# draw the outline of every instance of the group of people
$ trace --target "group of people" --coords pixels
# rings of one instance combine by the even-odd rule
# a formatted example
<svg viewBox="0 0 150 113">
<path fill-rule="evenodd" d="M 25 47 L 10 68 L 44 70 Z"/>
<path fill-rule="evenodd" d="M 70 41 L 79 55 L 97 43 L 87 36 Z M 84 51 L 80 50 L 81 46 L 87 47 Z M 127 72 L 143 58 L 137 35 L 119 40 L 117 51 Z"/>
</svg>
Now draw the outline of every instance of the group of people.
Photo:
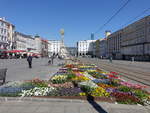
<svg viewBox="0 0 150 113">
<path fill-rule="evenodd" d="M 28 61 L 29 68 L 32 68 L 32 56 L 30 54 L 27 58 L 27 63 Z M 48 64 L 53 64 L 54 60 L 56 57 L 56 55 L 52 55 L 48 61 Z"/>
</svg>

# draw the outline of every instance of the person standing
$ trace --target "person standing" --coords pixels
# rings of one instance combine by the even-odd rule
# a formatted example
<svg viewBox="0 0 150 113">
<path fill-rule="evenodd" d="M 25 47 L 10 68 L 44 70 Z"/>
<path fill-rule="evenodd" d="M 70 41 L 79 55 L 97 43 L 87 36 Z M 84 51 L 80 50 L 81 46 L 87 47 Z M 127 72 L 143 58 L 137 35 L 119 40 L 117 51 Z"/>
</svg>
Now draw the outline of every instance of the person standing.
<svg viewBox="0 0 150 113">
<path fill-rule="evenodd" d="M 32 56 L 30 54 L 27 58 L 28 64 L 29 64 L 29 68 L 32 68 Z"/>
</svg>

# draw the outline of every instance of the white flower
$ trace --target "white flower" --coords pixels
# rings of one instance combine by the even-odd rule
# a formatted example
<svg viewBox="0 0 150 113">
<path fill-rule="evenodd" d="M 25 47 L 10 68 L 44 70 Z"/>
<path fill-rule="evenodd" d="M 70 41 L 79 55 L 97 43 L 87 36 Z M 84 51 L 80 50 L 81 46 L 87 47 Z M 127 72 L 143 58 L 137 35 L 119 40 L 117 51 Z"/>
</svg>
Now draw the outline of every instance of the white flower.
<svg viewBox="0 0 150 113">
<path fill-rule="evenodd" d="M 36 87 L 35 88 L 28 90 L 22 90 L 21 96 L 23 97 L 26 96 L 46 96 L 51 92 L 55 90 L 57 90 L 53 87 L 39 87 L 41 88 Z"/>
</svg>

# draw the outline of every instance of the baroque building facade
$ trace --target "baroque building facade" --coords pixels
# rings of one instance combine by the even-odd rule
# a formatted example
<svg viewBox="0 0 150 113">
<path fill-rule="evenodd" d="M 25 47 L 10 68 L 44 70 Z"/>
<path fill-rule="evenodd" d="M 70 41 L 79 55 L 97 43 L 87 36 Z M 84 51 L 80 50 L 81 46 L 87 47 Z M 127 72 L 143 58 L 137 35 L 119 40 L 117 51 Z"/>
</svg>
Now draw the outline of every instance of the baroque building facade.
<svg viewBox="0 0 150 113">
<path fill-rule="evenodd" d="M 0 18 L 0 51 L 6 50 L 10 50 L 14 48 L 14 36 L 15 26 L 9 22 L 4 19 L 6 18 Z"/>
</svg>

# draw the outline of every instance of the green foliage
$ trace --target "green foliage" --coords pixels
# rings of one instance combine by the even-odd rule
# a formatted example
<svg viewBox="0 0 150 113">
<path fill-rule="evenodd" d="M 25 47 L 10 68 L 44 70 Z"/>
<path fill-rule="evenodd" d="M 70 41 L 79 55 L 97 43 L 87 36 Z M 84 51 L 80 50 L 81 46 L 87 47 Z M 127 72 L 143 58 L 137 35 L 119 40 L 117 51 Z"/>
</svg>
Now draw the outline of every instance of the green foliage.
<svg viewBox="0 0 150 113">
<path fill-rule="evenodd" d="M 45 82 L 41 82 L 43 83 L 34 83 L 35 87 L 48 87 L 48 84 Z"/>
<path fill-rule="evenodd" d="M 33 83 L 31 82 L 25 82 L 21 85 L 19 86 L 22 87 L 31 87 L 31 86 L 35 87 Z"/>
<path fill-rule="evenodd" d="M 67 80 L 61 79 L 58 79 L 50 81 L 54 84 L 62 84 L 66 82 L 67 82 Z"/>
<path fill-rule="evenodd" d="M 48 85 L 48 83 L 43 81 L 41 82 L 24 82 L 26 83 L 22 84 L 22 87 L 27 87 L 31 86 L 36 87 L 47 87 Z"/>
<path fill-rule="evenodd" d="M 110 82 L 111 85 L 114 86 L 119 86 L 120 85 L 120 81 L 116 79 L 111 79 Z"/>
<path fill-rule="evenodd" d="M 82 91 L 87 92 L 85 93 L 91 92 L 95 89 L 89 86 L 83 85 L 82 84 L 81 89 Z"/>
<path fill-rule="evenodd" d="M 143 100 L 144 99 L 148 98 L 149 95 L 144 91 L 138 89 L 133 91 L 135 95 L 139 98 Z"/>
<path fill-rule="evenodd" d="M 68 72 L 72 72 L 72 68 L 68 68 L 67 70 Z"/>
<path fill-rule="evenodd" d="M 131 92 L 132 90 L 133 89 L 126 86 L 121 85 L 118 90 L 124 92 Z"/>
<path fill-rule="evenodd" d="M 70 80 L 71 80 L 71 79 L 76 77 L 76 75 L 72 73 L 71 73 L 67 75 L 67 79 Z"/>
</svg>

